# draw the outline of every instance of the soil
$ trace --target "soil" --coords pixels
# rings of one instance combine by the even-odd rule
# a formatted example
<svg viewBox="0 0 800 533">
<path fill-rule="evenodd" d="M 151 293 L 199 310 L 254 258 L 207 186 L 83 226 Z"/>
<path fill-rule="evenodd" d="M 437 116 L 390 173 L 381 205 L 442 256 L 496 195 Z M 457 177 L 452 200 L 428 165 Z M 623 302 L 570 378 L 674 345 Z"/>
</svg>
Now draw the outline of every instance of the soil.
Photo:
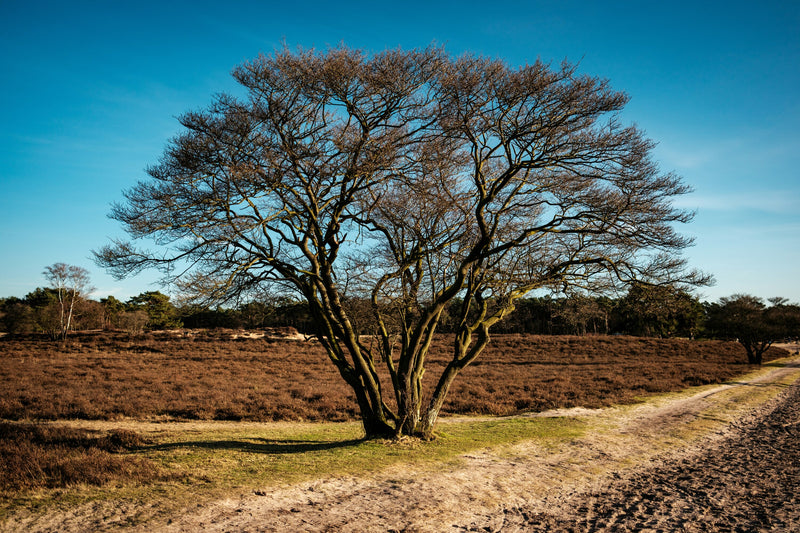
<svg viewBox="0 0 800 533">
<path fill-rule="evenodd" d="M 444 465 L 435 471 L 406 464 L 367 478 L 349 477 L 320 479 L 277 490 L 265 489 L 198 506 L 157 523 L 140 524 L 132 530 L 178 532 L 201 531 L 223 532 L 332 531 L 365 532 L 664 531 L 800 531 L 800 360 L 786 367 L 777 367 L 759 378 L 705 389 L 692 395 L 674 395 L 634 406 L 599 409 L 572 409 L 534 415 L 584 417 L 592 429 L 561 449 L 546 449 L 531 443 L 468 454 L 460 463 Z M 115 513 L 87 506 L 72 511 L 6 525 L 29 531 L 82 531 L 120 528 L 134 509 L 120 509 Z M 751 390 L 781 388 L 781 392 L 755 408 L 737 406 L 737 391 Z"/>
</svg>

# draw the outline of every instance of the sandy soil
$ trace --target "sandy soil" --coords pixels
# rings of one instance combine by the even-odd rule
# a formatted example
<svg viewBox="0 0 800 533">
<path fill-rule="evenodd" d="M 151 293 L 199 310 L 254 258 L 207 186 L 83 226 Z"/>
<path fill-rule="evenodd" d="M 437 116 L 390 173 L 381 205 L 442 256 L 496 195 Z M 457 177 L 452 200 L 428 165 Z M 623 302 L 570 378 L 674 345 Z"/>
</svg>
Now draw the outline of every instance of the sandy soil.
<svg viewBox="0 0 800 533">
<path fill-rule="evenodd" d="M 132 528 L 141 531 L 283 532 L 288 531 L 327 532 L 612 531 L 800 531 L 800 379 L 800 361 L 750 381 L 719 386 L 691 395 L 677 395 L 639 405 L 598 410 L 577 409 L 540 414 L 536 416 L 579 416 L 588 419 L 593 430 L 556 451 L 525 443 L 509 449 L 483 451 L 463 457 L 463 462 L 434 471 L 408 466 L 391 469 L 366 479 L 353 477 L 322 479 L 279 490 L 259 490 L 188 509 L 180 515 Z M 121 528 L 135 509 L 119 509 L 114 513 L 89 506 L 68 512 L 6 524 L 13 530 L 42 531 L 95 531 Z M 782 387 L 780 394 L 755 409 L 736 407 L 738 390 L 743 395 L 750 387 Z M 790 387 L 777 382 L 790 377 L 796 379 Z"/>
</svg>

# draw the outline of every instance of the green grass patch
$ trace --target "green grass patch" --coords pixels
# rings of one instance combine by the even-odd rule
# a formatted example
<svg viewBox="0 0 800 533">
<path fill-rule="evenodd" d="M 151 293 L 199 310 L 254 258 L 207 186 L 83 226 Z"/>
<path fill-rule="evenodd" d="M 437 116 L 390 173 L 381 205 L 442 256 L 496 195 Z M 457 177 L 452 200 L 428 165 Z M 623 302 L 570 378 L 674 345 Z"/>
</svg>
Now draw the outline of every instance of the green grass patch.
<svg viewBox="0 0 800 533">
<path fill-rule="evenodd" d="M 360 424 L 352 423 L 301 425 L 294 430 L 289 426 L 254 428 L 243 431 L 232 427 L 215 428 L 187 433 L 171 433 L 159 438 L 158 443 L 140 452 L 163 465 L 169 471 L 186 473 L 220 488 L 277 486 L 321 477 L 342 475 L 355 476 L 368 475 L 401 463 L 413 464 L 415 468 L 436 468 L 442 463 L 457 461 L 460 455 L 482 448 L 512 445 L 525 440 L 538 440 L 544 445 L 556 445 L 560 442 L 578 437 L 585 423 L 576 419 L 554 418 L 509 418 L 503 419 L 442 423 L 437 440 L 424 442 L 413 439 L 389 440 L 363 440 Z"/>
</svg>

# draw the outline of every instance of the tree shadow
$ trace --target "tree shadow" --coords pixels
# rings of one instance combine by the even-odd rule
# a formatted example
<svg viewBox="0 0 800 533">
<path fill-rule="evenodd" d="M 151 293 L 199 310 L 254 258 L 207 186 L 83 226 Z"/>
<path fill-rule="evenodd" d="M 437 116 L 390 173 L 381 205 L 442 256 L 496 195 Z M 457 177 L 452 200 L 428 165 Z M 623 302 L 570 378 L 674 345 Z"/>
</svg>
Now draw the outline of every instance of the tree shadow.
<svg viewBox="0 0 800 533">
<path fill-rule="evenodd" d="M 330 450 L 351 447 L 364 443 L 367 439 L 362 438 L 339 441 L 326 441 L 295 439 L 254 439 L 250 441 L 238 440 L 220 440 L 192 441 L 169 443 L 140 447 L 139 450 L 156 451 L 167 451 L 184 448 L 195 448 L 211 450 L 222 450 L 275 455 L 287 455 L 310 452 Z"/>
</svg>

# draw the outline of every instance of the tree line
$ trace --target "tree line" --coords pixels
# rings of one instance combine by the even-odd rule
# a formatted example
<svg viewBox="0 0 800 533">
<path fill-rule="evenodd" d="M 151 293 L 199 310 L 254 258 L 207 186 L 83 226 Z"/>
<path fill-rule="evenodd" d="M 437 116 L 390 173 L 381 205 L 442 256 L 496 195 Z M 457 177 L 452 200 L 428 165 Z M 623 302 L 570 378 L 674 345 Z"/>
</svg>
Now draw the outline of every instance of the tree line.
<svg viewBox="0 0 800 533">
<path fill-rule="evenodd" d="M 743 293 L 722 298 L 716 302 L 702 302 L 688 292 L 666 286 L 633 284 L 624 296 L 618 297 L 582 295 L 529 297 L 518 300 L 514 312 L 495 328 L 495 332 L 549 335 L 625 335 L 651 337 L 716 338 L 736 340 L 744 346 L 751 364 L 760 364 L 764 353 L 774 342 L 800 336 L 800 306 L 778 296 L 767 300 Z M 54 339 L 64 339 L 69 332 L 81 330 L 114 330 L 137 334 L 147 330 L 228 328 L 233 329 L 259 329 L 291 326 L 306 335 L 314 335 L 316 326 L 307 302 L 287 297 L 265 297 L 230 307 L 210 307 L 193 304 L 175 304 L 169 296 L 158 291 L 143 292 L 123 302 L 112 295 L 95 301 L 88 297 L 89 285 L 88 272 L 79 267 L 57 263 L 46 268 L 44 273 L 51 286 L 37 288 L 23 298 L 11 297 L 0 299 L 0 328 L 10 334 L 43 333 Z M 375 335 L 379 326 L 369 301 L 350 299 L 344 302 L 359 335 Z M 457 311 L 463 304 L 458 298 L 444 310 L 439 329 L 440 333 L 453 333 L 456 328 Z"/>
</svg>

